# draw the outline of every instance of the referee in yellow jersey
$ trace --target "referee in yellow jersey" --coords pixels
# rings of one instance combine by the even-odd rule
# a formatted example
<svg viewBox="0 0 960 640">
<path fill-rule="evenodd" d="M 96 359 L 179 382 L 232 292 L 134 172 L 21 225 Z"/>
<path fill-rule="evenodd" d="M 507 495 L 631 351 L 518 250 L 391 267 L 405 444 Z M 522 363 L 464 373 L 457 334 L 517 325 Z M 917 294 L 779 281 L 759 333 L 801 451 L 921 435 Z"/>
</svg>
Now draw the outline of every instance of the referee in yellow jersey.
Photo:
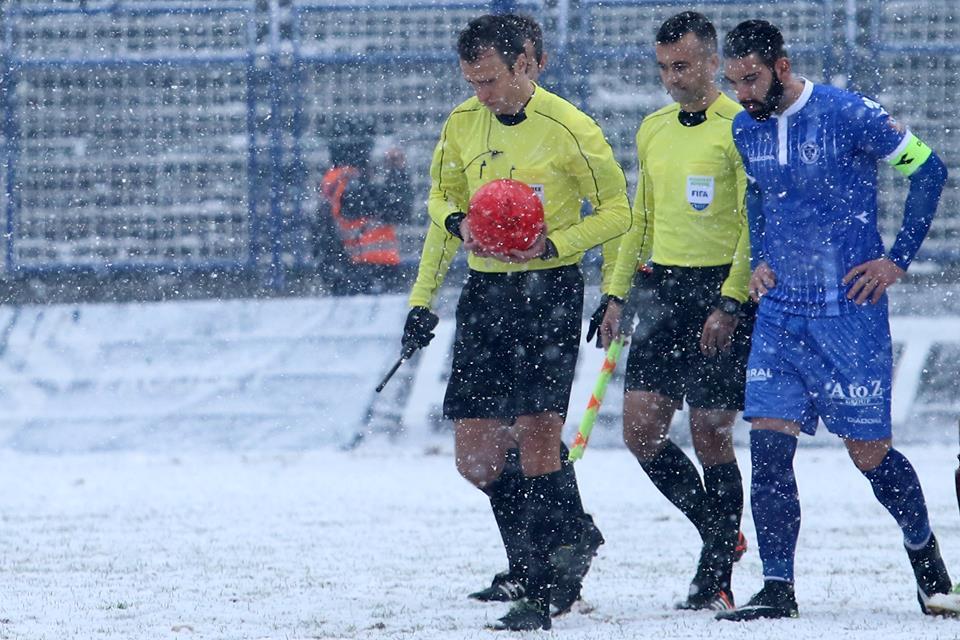
<svg viewBox="0 0 960 640">
<path fill-rule="evenodd" d="M 625 442 L 655 486 L 695 525 L 703 541 L 697 570 L 686 599 L 676 605 L 682 609 L 729 609 L 734 605 L 730 584 L 733 563 L 747 543 L 739 532 L 743 503 L 742 483 L 732 444 L 732 428 L 738 411 L 743 409 L 746 365 L 754 310 L 746 307 L 749 277 L 749 242 L 744 203 L 746 176 L 732 138 L 732 119 L 742 107 L 719 91 L 715 81 L 719 63 L 714 25 L 698 12 L 685 12 L 669 18 L 657 32 L 655 48 L 662 83 L 676 102 L 644 118 L 636 138 L 640 171 L 634 209 L 635 226 L 620 245 L 614 276 L 590 328 L 598 327 L 606 345 L 619 325 L 621 303 L 639 267 L 652 258 L 653 315 L 643 315 L 630 348 L 625 385 L 623 434 Z M 668 437 L 672 417 L 685 399 L 690 408 L 690 427 L 694 449 L 704 470 L 702 479 L 692 461 Z"/>
<path fill-rule="evenodd" d="M 426 346 L 437 318 L 429 308 L 460 242 L 469 253 L 469 273 L 457 306 L 453 363 L 443 406 L 444 416 L 454 421 L 456 466 L 462 476 L 486 493 L 512 502 L 521 524 L 529 533 L 524 596 L 493 628 L 515 630 L 550 628 L 551 587 L 559 571 L 581 572 L 590 559 L 582 555 L 582 511 L 563 489 L 559 445 L 578 353 L 583 303 L 583 281 L 579 266 L 584 251 L 598 244 L 612 245 L 632 224 L 625 177 L 598 125 L 568 102 L 533 83 L 526 74 L 525 33 L 513 17 L 488 15 L 472 20 L 457 38 L 460 69 L 476 95 L 455 108 L 445 123 L 433 158 L 428 206 L 431 219 L 404 329 L 403 346 Z M 518 179 L 533 188 L 543 201 L 546 229 L 529 250 L 497 256 L 483 253 L 472 239 L 466 214 L 471 195 L 484 184 L 497 179 Z M 506 452 L 514 443 L 509 424 L 513 423 L 519 444 L 523 483 L 500 482 Z M 582 200 L 590 201 L 594 213 L 581 218 Z"/>
<path fill-rule="evenodd" d="M 568 612 L 581 596 L 583 579 L 589 568 L 589 560 L 606 540 L 590 515 L 583 508 L 573 461 L 569 460 L 569 450 L 561 441 L 560 446 L 561 472 L 561 487 L 567 500 L 574 506 L 580 523 L 572 525 L 582 532 L 573 554 L 581 559 L 573 569 L 557 573 L 551 587 L 551 616 L 556 617 Z M 523 551 L 528 543 L 528 533 L 517 516 L 516 506 L 511 499 L 504 499 L 511 491 L 489 494 L 490 505 L 498 526 L 508 562 L 507 570 L 496 573 L 489 587 L 470 593 L 468 597 L 482 602 L 515 601 L 524 597 L 523 564 L 526 560 Z M 524 34 L 524 47 L 528 63 L 526 74 L 536 84 L 547 63 L 548 55 L 544 49 L 544 39 L 541 26 L 532 16 L 520 14 L 508 14 L 508 18 L 514 20 Z M 504 486 L 524 482 L 517 441 L 513 436 L 499 481 Z"/>
</svg>

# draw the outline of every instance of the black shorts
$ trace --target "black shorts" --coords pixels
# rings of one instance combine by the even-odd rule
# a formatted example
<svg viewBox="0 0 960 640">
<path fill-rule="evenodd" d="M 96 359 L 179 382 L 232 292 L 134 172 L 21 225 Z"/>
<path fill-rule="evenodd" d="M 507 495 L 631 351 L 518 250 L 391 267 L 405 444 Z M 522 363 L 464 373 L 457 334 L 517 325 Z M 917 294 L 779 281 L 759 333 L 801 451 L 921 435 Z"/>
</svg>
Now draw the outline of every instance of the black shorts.
<svg viewBox="0 0 960 640">
<path fill-rule="evenodd" d="M 649 280 L 653 289 L 650 304 L 641 306 L 638 316 L 639 321 L 631 342 L 625 380 L 625 389 L 654 392 L 673 399 L 679 409 L 685 399 L 691 408 L 742 410 L 744 405 L 745 375 L 756 308 L 752 302 L 743 305 L 731 348 L 714 358 L 701 354 L 699 343 L 705 320 L 714 310 L 723 283 L 729 272 L 729 266 L 707 267 L 669 267 L 655 265 Z"/>
<path fill-rule="evenodd" d="M 453 350 L 453 365 L 444 400 L 443 413 L 447 419 L 497 418 L 508 422 L 519 416 L 551 411 L 566 415 L 578 354 L 581 332 L 583 297 L 583 279 L 578 265 L 550 269 L 511 273 L 490 273 L 470 271 L 459 300 L 456 315 L 456 337 Z"/>
</svg>

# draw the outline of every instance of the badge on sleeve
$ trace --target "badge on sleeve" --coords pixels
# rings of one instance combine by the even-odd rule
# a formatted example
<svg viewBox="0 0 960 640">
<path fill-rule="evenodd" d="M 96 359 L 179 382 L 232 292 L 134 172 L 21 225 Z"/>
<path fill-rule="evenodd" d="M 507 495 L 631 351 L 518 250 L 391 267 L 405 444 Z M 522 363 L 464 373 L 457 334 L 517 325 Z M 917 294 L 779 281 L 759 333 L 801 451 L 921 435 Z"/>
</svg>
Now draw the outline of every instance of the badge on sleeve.
<svg viewBox="0 0 960 640">
<path fill-rule="evenodd" d="M 693 208 L 698 211 L 702 211 L 708 207 L 711 203 L 714 195 L 714 176 L 697 176 L 691 175 L 687 177 L 687 197 L 688 201 Z"/>
</svg>

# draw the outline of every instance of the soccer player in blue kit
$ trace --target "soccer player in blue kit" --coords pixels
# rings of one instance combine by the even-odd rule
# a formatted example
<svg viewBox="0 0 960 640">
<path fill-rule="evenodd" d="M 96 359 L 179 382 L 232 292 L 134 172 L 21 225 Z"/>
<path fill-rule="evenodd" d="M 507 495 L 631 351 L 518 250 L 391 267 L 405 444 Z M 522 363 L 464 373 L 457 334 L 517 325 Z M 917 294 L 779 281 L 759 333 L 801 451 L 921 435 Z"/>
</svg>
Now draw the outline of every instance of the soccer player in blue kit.
<svg viewBox="0 0 960 640">
<path fill-rule="evenodd" d="M 916 579 L 919 604 L 925 614 L 960 613 L 960 596 L 951 594 L 951 582 L 933 534 L 918 477 L 908 460 L 892 446 L 890 409 L 892 361 L 886 290 L 903 276 L 929 229 L 948 173 L 939 156 L 875 102 L 853 92 L 815 83 L 793 74 L 779 29 L 764 20 L 743 21 L 726 36 L 723 48 L 726 80 L 745 109 L 733 121 L 733 135 L 750 183 L 747 196 L 753 271 L 749 286 L 752 299 L 760 301 L 748 366 L 744 417 L 751 421 L 752 509 L 764 574 L 764 586 L 743 608 L 718 613 L 716 618 L 737 621 L 797 616 L 793 564 L 800 523 L 800 508 L 793 464 L 799 433 L 814 434 L 819 420 L 842 439 L 854 464 L 870 483 L 876 497 L 902 529 L 906 551 Z M 911 180 L 902 224 L 891 250 L 885 253 L 877 223 L 877 164 L 885 161 Z"/>
</svg>

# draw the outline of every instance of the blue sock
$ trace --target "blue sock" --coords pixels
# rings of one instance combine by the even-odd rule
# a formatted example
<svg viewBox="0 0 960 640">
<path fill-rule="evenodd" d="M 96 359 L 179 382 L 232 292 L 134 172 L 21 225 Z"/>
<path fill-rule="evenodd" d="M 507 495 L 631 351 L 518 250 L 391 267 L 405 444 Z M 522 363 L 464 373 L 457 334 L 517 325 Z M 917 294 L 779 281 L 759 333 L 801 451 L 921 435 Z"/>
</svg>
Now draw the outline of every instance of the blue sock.
<svg viewBox="0 0 960 640">
<path fill-rule="evenodd" d="M 870 482 L 874 493 L 878 500 L 894 518 L 902 530 L 905 544 L 908 548 L 916 549 L 922 547 L 930 537 L 931 531 L 926 504 L 916 472 L 906 457 L 896 450 L 891 448 L 880 464 L 873 469 L 862 473 Z"/>
<path fill-rule="evenodd" d="M 752 512 L 757 533 L 758 545 L 763 567 L 764 579 L 794 582 L 794 557 L 800 526 L 800 506 L 793 466 L 793 460 L 797 445 L 797 437 L 773 431 L 756 429 L 750 431 L 752 467 L 751 498 Z"/>
</svg>

